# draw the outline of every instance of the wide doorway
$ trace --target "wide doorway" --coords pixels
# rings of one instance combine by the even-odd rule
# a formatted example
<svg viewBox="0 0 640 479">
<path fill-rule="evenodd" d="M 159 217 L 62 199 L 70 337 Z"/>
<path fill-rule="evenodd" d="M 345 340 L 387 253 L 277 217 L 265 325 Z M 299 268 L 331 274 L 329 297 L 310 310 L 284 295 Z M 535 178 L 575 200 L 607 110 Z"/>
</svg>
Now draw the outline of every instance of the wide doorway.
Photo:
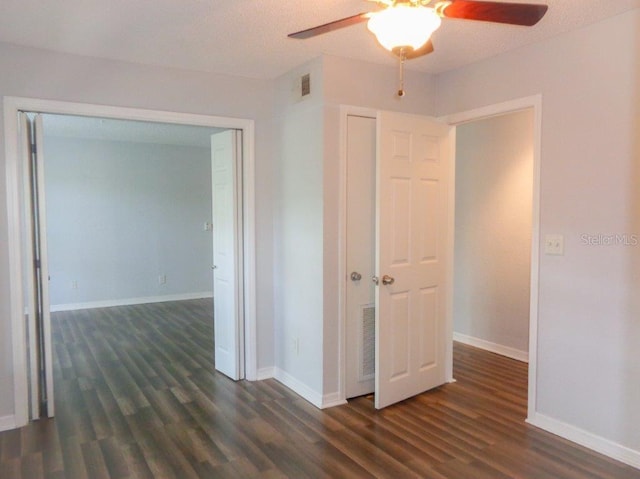
<svg viewBox="0 0 640 479">
<path fill-rule="evenodd" d="M 56 311 L 68 313 L 99 308 L 126 307 L 141 304 L 178 304 L 204 298 L 210 302 L 214 283 L 226 284 L 230 297 L 216 302 L 226 311 L 250 312 L 251 331 L 254 327 L 252 278 L 247 280 L 245 273 L 252 270 L 254 245 L 243 233 L 247 225 L 250 239 L 253 225 L 253 208 L 242 200 L 252 196 L 252 170 L 252 156 L 245 153 L 252 150 L 253 132 L 251 122 L 205 117 L 82 105 L 53 103 L 16 99 L 16 137 L 23 139 L 15 145 L 16 180 L 24 179 L 15 185 L 20 201 L 16 209 L 22 219 L 19 230 L 21 243 L 28 246 L 19 250 L 14 242 L 10 242 L 10 249 L 18 250 L 19 267 L 11 268 L 22 289 L 12 292 L 13 310 L 25 310 L 28 327 L 23 330 L 22 342 L 16 345 L 16 357 L 21 352 L 27 358 L 25 370 L 17 362 L 15 375 L 17 406 L 16 422 L 20 425 L 32 418 L 53 415 L 53 349 L 51 321 L 51 291 L 56 298 Z M 180 192 L 172 191 L 171 181 L 185 173 L 179 168 L 158 174 L 152 161 L 161 159 L 166 146 L 154 152 L 146 152 L 137 167 L 142 179 L 148 174 L 148 184 L 130 185 L 124 177 L 111 180 L 112 195 L 107 195 L 98 188 L 89 188 L 98 169 L 69 166 L 60 176 L 63 184 L 57 191 L 67 205 L 83 202 L 81 198 L 73 198 L 74 188 L 64 188 L 64 182 L 75 175 L 81 186 L 84 173 L 84 188 L 95 197 L 85 203 L 86 209 L 83 223 L 91 223 L 80 235 L 85 235 L 85 243 L 90 246 L 100 242 L 101 235 L 110 239 L 98 251 L 82 252 L 63 240 L 53 249 L 59 252 L 50 259 L 63 256 L 60 252 L 67 248 L 67 259 L 86 255 L 80 261 L 85 267 L 84 276 L 76 271 L 68 277 L 71 261 L 63 261 L 58 264 L 49 264 L 46 199 L 45 148 L 38 148 L 46 134 L 42 117 L 53 114 L 80 117 L 101 123 L 108 123 L 126 120 L 129 127 L 120 128 L 125 134 L 138 134 L 134 140 L 125 139 L 113 148 L 122 147 L 126 141 L 144 144 L 141 132 L 132 127 L 134 122 L 142 124 L 141 119 L 149 120 L 165 138 L 170 125 L 187 132 L 189 124 L 193 126 L 192 132 L 208 130 L 207 143 L 206 174 L 196 174 L 202 184 L 208 184 L 209 194 L 199 194 L 197 187 L 187 188 Z M 92 296 L 90 275 L 110 277 L 108 284 L 113 291 L 128 282 L 141 286 L 140 276 L 131 271 L 119 279 L 110 274 L 117 268 L 125 269 L 138 259 L 148 266 L 150 261 L 144 261 L 145 249 L 164 259 L 166 271 L 156 270 L 151 282 L 150 270 L 146 271 L 146 289 L 102 296 Z M 198 220 L 189 217 L 190 227 L 163 224 L 151 205 L 162 202 L 168 208 L 177 207 L 189 197 L 198 197 L 209 213 Z M 233 374 L 227 374 L 235 380 L 245 376 L 245 316 L 238 314 L 216 332 L 217 339 L 231 334 L 235 340 L 226 349 L 236 366 Z M 201 239 L 208 237 L 205 255 L 194 251 L 178 251 L 188 228 L 197 229 Z M 239 132 L 230 149 L 237 152 L 231 164 L 216 153 L 223 149 L 214 140 L 216 136 L 233 131 Z M 120 204 L 119 213 L 111 208 L 112 223 L 99 220 L 99 214 L 91 216 L 90 211 L 108 203 L 107 196 Z M 224 247 L 222 253 L 212 246 L 212 238 L 233 227 L 238 234 L 220 238 L 215 242 Z M 185 261 L 181 254 L 197 257 L 191 262 L 201 270 L 198 274 L 180 267 Z M 232 211 L 229 216 L 216 220 L 216 201 Z M 145 205 L 128 201 L 133 196 L 145 197 L 154 196 L 150 190 L 156 190 L 157 196 Z M 118 250 L 126 250 L 137 241 L 141 247 L 137 253 L 123 257 L 117 255 Z M 30 116 L 36 128 L 25 133 L 24 116 Z M 174 220 L 181 221 L 194 208 L 188 207 L 183 213 L 174 212 Z M 225 273 L 223 264 L 230 259 L 235 270 L 231 276 Z M 114 230 L 120 230 L 128 240 L 121 243 L 113 237 Z M 211 310 L 211 318 L 222 315 L 201 304 L 200 311 Z M 207 287 L 198 287 L 191 284 L 204 277 Z M 215 171 L 225 171 L 224 180 L 217 182 Z M 213 367 L 213 335 L 208 335 L 211 346 L 211 363 Z M 125 215 L 132 219 L 127 226 L 120 222 Z M 245 182 L 251 194 L 241 189 Z M 141 239 L 145 237 L 152 240 L 145 245 Z M 37 108 L 20 108 L 19 103 Z M 100 264 L 101 257 L 112 258 Z M 86 112 L 105 114 L 100 116 L 90 115 Z M 71 232 L 68 224 L 62 231 Z M 176 291 L 166 291 L 171 287 L 178 287 Z M 140 147 L 148 149 L 152 142 Z M 162 181 L 151 181 L 154 176 Z M 249 251 L 249 261 L 244 260 Z M 74 155 L 63 155 L 68 159 Z"/>
</svg>

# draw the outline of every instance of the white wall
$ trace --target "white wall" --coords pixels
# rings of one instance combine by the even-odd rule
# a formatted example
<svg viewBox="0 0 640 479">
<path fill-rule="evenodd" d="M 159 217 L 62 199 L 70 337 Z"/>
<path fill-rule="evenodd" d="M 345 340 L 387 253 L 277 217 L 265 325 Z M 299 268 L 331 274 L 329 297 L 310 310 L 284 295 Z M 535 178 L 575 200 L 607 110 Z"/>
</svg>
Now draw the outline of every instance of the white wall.
<svg viewBox="0 0 640 479">
<path fill-rule="evenodd" d="M 276 329 L 275 334 L 275 357 L 276 377 L 317 405 L 321 402 L 322 391 L 323 297 L 323 171 L 324 149 L 323 144 L 322 65 L 319 59 L 297 69 L 278 79 L 277 93 L 278 149 L 274 172 L 274 182 L 278 196 L 274 221 L 274 273 L 277 280 L 274 285 Z M 300 77 L 305 74 L 311 74 L 311 95 L 300 98 Z"/>
<path fill-rule="evenodd" d="M 46 136 L 48 118 L 44 117 L 45 182 L 51 305 L 56 309 L 70 305 L 76 307 L 85 303 L 124 303 L 142 298 L 212 293 L 212 231 L 203 231 L 203 223 L 211 221 L 211 158 L 209 148 Z M 166 276 L 166 284 L 160 284 L 159 275 Z"/>
<path fill-rule="evenodd" d="M 529 95 L 542 93 L 541 198 L 541 234 L 558 233 L 564 235 L 565 256 L 540 256 L 540 262 L 537 385 L 537 413 L 564 434 L 576 427 L 575 435 L 590 440 L 604 439 L 625 447 L 636 464 L 640 463 L 640 245 L 588 245 L 588 239 L 602 235 L 640 235 L 640 9 L 604 21 L 437 77 L 438 92 L 437 109 L 440 114 L 454 113 Z"/>
<path fill-rule="evenodd" d="M 467 123 L 456 127 L 455 263 L 454 270 L 454 332 L 475 340 L 486 341 L 488 347 L 525 358 L 528 350 L 530 291 L 530 263 L 533 171 L 533 110 L 523 111 Z"/>
<path fill-rule="evenodd" d="M 405 71 L 405 87 L 406 95 L 401 98 L 396 95 L 398 88 L 398 70 L 395 66 L 390 67 L 344 58 L 332 56 L 324 56 L 322 60 L 323 70 L 323 77 L 324 101 L 332 110 L 333 114 L 339 105 L 350 105 L 390 111 L 395 111 L 425 115 L 432 115 L 435 111 L 436 90 L 434 78 L 426 74 L 409 70 Z M 388 54 L 381 50 L 382 55 Z M 333 122 L 333 115 L 329 119 Z"/>
<path fill-rule="evenodd" d="M 273 293 L 272 190 L 271 173 L 273 169 L 271 148 L 272 144 L 273 82 L 189 71 L 148 66 L 63 54 L 0 43 L 0 96 L 17 96 L 128 107 L 255 119 L 256 123 L 256 196 L 257 276 L 258 368 L 273 365 Z M 0 419 L 13 415 L 13 362 L 12 358 L 8 268 L 5 154 L 2 148 L 0 155 L 0 378 Z M 0 144 L 4 144 L 4 123 L 0 117 Z"/>
</svg>

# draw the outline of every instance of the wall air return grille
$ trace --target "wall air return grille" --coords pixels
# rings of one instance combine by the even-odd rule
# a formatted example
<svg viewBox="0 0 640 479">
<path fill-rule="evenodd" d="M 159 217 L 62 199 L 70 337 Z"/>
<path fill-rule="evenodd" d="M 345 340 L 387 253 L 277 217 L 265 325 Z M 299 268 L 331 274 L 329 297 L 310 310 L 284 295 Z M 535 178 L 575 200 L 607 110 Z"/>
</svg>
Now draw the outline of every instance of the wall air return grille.
<svg viewBox="0 0 640 479">
<path fill-rule="evenodd" d="M 308 95 L 311 93 L 310 74 L 306 74 L 301 77 L 301 96 L 303 97 Z"/>
<path fill-rule="evenodd" d="M 375 372 L 375 307 L 371 305 L 362 308 L 362 378 L 367 379 L 373 377 Z"/>
</svg>

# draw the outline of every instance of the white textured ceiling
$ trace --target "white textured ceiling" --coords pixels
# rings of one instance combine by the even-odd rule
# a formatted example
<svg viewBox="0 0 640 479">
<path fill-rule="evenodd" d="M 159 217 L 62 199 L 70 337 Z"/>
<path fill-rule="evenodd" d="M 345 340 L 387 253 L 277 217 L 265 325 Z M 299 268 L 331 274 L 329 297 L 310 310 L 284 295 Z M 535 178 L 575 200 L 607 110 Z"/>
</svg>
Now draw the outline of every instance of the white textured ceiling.
<svg viewBox="0 0 640 479">
<path fill-rule="evenodd" d="M 378 46 L 364 23 L 307 40 L 287 39 L 289 33 L 376 8 L 373 3 L 362 0 L 29 0 L 0 0 L 0 41 L 89 56 L 202 71 L 261 78 L 274 78 L 303 63 L 324 53 L 376 63 L 393 64 L 395 59 Z M 433 73 L 442 72 L 609 17 L 640 6 L 640 0 L 546 0 L 550 10 L 537 26 L 529 28 L 459 20 L 445 20 L 442 27 L 433 36 L 436 52 L 428 56 L 408 63 L 408 68 Z M 544 3 L 544 0 L 526 0 L 533 3 Z"/>
</svg>

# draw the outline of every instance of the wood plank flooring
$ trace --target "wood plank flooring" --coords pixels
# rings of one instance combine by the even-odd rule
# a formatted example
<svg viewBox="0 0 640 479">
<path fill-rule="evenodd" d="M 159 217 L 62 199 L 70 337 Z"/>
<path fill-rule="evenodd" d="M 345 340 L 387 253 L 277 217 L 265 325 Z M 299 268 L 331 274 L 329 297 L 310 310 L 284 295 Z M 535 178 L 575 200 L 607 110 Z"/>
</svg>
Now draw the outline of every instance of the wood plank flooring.
<svg viewBox="0 0 640 479">
<path fill-rule="evenodd" d="M 456 382 L 378 412 L 373 408 L 372 397 L 356 398 L 347 405 L 320 411 L 274 380 L 235 383 L 214 371 L 212 360 L 211 300 L 192 301 L 54 313 L 56 419 L 37 421 L 19 430 L 0 433 L 0 479 L 257 478 L 360 478 L 503 479 L 507 478 L 598 479 L 640 479 L 640 472 L 525 424 L 527 365 L 456 343 L 454 350 Z"/>
</svg>

